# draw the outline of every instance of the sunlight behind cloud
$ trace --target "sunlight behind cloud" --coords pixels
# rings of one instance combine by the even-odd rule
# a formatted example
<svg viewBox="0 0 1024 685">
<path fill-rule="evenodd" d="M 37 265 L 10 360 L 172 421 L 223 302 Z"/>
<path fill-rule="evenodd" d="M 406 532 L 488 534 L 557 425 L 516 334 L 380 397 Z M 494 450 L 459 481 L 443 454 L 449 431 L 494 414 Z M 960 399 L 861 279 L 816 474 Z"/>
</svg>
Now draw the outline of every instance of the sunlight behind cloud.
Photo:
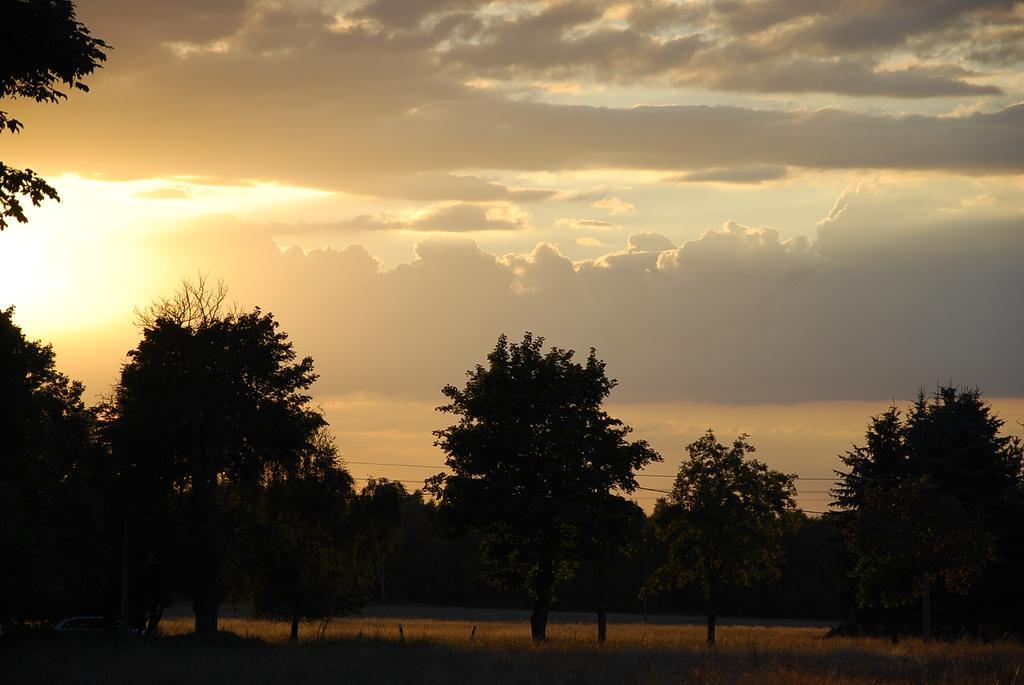
<svg viewBox="0 0 1024 685">
<path fill-rule="evenodd" d="M 18 320 L 35 335 L 48 335 L 61 331 L 99 328 L 133 317 L 133 310 L 167 289 L 176 279 L 188 274 L 167 274 L 160 256 L 147 249 L 144 240 L 149 236 L 176 231 L 177 224 L 200 215 L 233 213 L 242 216 L 265 216 L 274 209 L 292 212 L 304 202 L 320 200 L 333 194 L 313 190 L 258 183 L 244 186 L 215 184 L 195 178 L 167 178 L 132 181 L 111 181 L 66 174 L 50 180 L 61 194 L 61 203 L 51 202 L 28 209 L 29 225 L 15 224 L 0 234 L 0 308 L 16 304 Z"/>
</svg>

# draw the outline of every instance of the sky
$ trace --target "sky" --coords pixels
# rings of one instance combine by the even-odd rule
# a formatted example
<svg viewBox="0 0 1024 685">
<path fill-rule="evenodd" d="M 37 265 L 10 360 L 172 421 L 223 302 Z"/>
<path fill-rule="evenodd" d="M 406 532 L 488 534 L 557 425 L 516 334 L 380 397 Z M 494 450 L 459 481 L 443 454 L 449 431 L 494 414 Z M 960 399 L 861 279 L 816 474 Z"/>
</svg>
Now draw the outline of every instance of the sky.
<svg viewBox="0 0 1024 685">
<path fill-rule="evenodd" d="M 640 485 L 667 489 L 687 445 L 710 427 L 725 441 L 744 431 L 770 466 L 806 477 L 831 477 L 840 453 L 862 439 L 869 417 L 944 382 L 981 387 L 1012 434 L 1024 428 L 1024 4 L 1006 0 L 627 0 L 623 2 L 436 0 L 78 0 L 79 19 L 113 47 L 105 66 L 86 80 L 91 89 L 52 106 L 17 100 L 0 103 L 26 125 L 22 134 L 0 136 L 0 159 L 43 174 L 62 194 L 0 234 L 0 306 L 16 305 L 16 320 L 31 338 L 53 342 L 61 369 L 85 382 L 91 399 L 110 391 L 126 354 L 141 337 L 133 312 L 199 274 L 225 283 L 234 302 L 272 312 L 301 355 L 312 355 L 321 376 L 314 389 L 354 473 L 419 481 L 443 461 L 430 433 L 451 421 L 435 411 L 444 384 L 459 384 L 505 332 L 515 341 L 527 330 L 582 355 L 593 346 L 618 382 L 608 408 L 660 451 L 666 462 L 650 466 Z M 828 506 L 827 482 L 803 480 L 799 500 L 808 511 Z M 658 493 L 642 490 L 637 500 L 648 506 Z"/>
</svg>

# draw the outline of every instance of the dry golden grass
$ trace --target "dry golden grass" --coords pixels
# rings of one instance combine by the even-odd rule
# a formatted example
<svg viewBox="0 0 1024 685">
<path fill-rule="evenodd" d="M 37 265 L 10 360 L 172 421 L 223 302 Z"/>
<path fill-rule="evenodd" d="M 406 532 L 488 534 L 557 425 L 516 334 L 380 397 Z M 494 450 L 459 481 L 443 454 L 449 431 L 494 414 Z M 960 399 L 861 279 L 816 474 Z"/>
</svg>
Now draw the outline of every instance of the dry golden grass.
<svg viewBox="0 0 1024 685">
<path fill-rule="evenodd" d="M 303 641 L 289 645 L 287 623 L 253 619 L 223 619 L 222 628 L 240 637 L 200 642 L 190 636 L 191 620 L 177 619 L 164 622 L 165 638 L 153 641 L 127 640 L 86 644 L 69 641 L 31 642 L 4 649 L 5 673 L 17 682 L 89 683 L 128 682 L 163 683 L 379 683 L 404 682 L 443 683 L 722 683 L 863 685 L 869 683 L 963 683 L 1024 685 L 1024 648 L 1016 642 L 981 643 L 972 641 L 926 645 L 914 639 L 894 645 L 882 639 L 825 638 L 825 628 L 721 626 L 718 647 L 707 650 L 702 625 L 610 624 L 608 644 L 596 646 L 594 624 L 556 623 L 549 626 L 549 642 L 534 646 L 525 621 L 478 621 L 475 638 L 469 641 L 474 622 L 415 618 L 351 618 L 332 621 L 322 641 L 316 639 L 317 626 L 303 624 Z M 398 624 L 403 625 L 404 641 L 399 638 Z"/>
</svg>

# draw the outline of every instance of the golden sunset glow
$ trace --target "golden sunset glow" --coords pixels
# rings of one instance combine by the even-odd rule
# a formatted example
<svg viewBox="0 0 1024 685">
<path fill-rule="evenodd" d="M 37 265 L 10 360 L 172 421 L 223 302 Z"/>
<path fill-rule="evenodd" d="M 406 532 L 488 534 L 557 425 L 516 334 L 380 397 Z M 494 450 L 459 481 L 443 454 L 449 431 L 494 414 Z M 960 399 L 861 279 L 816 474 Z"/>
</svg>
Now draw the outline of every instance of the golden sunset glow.
<svg viewBox="0 0 1024 685">
<path fill-rule="evenodd" d="M 597 350 L 621 385 L 612 397 L 616 410 L 671 461 L 709 425 L 725 435 L 749 432 L 766 462 L 799 474 L 832 474 L 839 453 L 859 439 L 869 416 L 944 381 L 983 388 L 1014 434 L 1024 419 L 1024 329 L 1018 312 L 1024 284 L 1024 94 L 1019 33 L 1024 14 L 1019 3 L 826 3 L 814 10 L 772 2 L 448 2 L 218 0 L 191 14 L 162 1 L 81 0 L 78 17 L 115 49 L 84 92 L 56 105 L 14 100 L 3 106 L 26 123 L 22 134 L 0 136 L 4 162 L 38 170 L 61 194 L 0 234 L 0 307 L 12 306 L 28 336 L 54 342 L 61 369 L 85 381 L 92 398 L 106 392 L 138 335 L 134 312 L 199 273 L 227 284 L 232 301 L 273 312 L 302 354 L 312 354 L 321 377 L 315 389 L 348 460 L 438 464 L 432 439 L 440 388 L 482 359 L 500 333 L 536 332 L 556 346 Z"/>
</svg>

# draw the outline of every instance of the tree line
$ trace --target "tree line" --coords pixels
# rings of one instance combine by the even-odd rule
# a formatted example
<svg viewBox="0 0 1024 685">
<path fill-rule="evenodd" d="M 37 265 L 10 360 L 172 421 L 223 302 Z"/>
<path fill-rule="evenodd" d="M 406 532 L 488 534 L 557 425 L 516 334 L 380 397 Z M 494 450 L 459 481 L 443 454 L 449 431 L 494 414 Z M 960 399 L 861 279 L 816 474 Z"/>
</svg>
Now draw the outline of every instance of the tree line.
<svg viewBox="0 0 1024 685">
<path fill-rule="evenodd" d="M 956 635 L 1020 632 L 1024 567 L 1024 453 L 976 389 L 940 386 L 932 396 L 922 395 L 904 412 L 895 407 L 870 420 L 864 443 L 843 455 L 835 489 L 836 512 L 812 519 L 795 507 L 795 478 L 755 460 L 747 435 L 723 444 L 711 430 L 688 446 L 672 487 L 648 515 L 631 500 L 640 470 L 662 457 L 602 408 L 616 384 L 592 348 L 584 360 L 527 332 L 519 343 L 501 336 L 483 363 L 468 371 L 465 384 L 441 389 L 452 424 L 434 433 L 448 468 L 411 493 L 401 483 L 375 479 L 357 488 L 309 391 L 316 379 L 312 358 L 299 357 L 271 314 L 227 306 L 225 290 L 199 279 L 139 313 L 141 338 L 124 363 L 112 393 L 95 406 L 86 406 L 83 386 L 58 371 L 51 347 L 28 340 L 14 321 L 14 308 L 0 311 L 0 528 L 5 558 L 0 565 L 0 620 L 8 628 L 73 613 L 104 613 L 152 635 L 173 599 L 191 599 L 197 633 L 216 633 L 222 602 L 242 602 L 259 615 L 286 618 L 296 640 L 302 623 L 351 613 L 375 599 L 487 605 L 531 602 L 531 637 L 544 641 L 552 606 L 596 608 L 598 640 L 606 639 L 606 610 L 700 610 L 707 616 L 707 642 L 714 644 L 717 617 L 740 612 L 843 619 L 846 631 Z"/>
</svg>

